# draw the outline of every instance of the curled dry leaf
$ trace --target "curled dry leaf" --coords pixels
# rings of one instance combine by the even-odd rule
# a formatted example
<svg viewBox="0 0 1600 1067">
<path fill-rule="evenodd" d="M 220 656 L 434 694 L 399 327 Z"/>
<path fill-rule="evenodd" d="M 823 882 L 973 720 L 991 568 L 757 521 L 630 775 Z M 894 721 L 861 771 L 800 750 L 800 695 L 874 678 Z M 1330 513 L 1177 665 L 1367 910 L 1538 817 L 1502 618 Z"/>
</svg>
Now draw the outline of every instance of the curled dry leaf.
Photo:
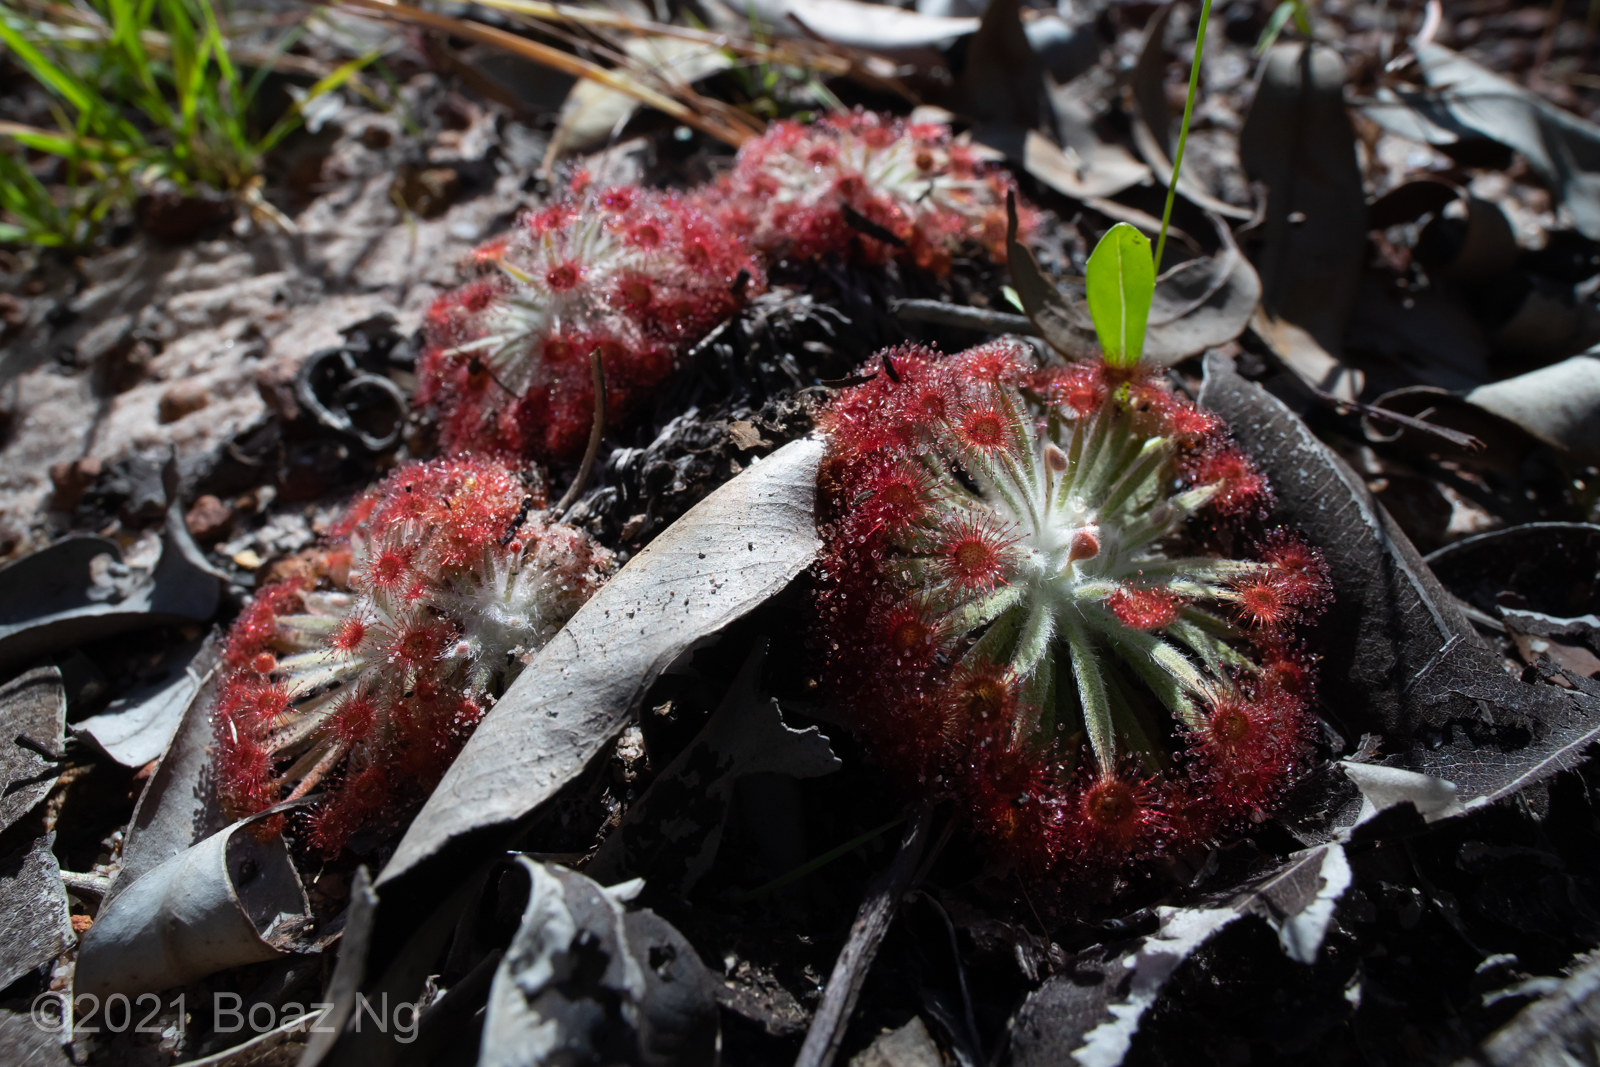
<svg viewBox="0 0 1600 1067">
<path fill-rule="evenodd" d="M 221 589 L 216 578 L 196 568 L 164 541 L 159 561 L 150 572 L 124 565 L 121 547 L 115 541 L 98 537 L 71 537 L 0 568 L 0 667 L 16 664 L 43 653 L 166 621 L 208 620 L 216 609 Z"/>
<path fill-rule="evenodd" d="M 75 978 L 75 992 L 105 997 L 118 992 L 131 995 L 163 990 L 236 966 L 278 958 L 293 948 L 309 920 L 310 906 L 281 835 L 258 838 L 247 819 L 233 825 L 153 868 L 107 903 L 82 939 Z"/>
<path fill-rule="evenodd" d="M 105 711 L 77 723 L 73 728 L 76 735 L 87 738 L 110 758 L 127 767 L 140 768 L 162 756 L 178 728 L 186 709 L 216 661 L 215 642 L 187 645 L 187 652 L 180 653 L 167 678 L 112 701 Z"/>
<path fill-rule="evenodd" d="M 581 874 L 518 855 L 515 861 L 530 883 L 520 927 L 494 973 L 485 1014 L 479 1063 L 484 1067 L 553 1067 L 567 1063 L 622 1062 L 677 1067 L 715 1062 L 720 1037 L 713 979 L 685 938 L 651 910 L 623 907 L 643 886 L 638 880 L 607 889 Z"/>
<path fill-rule="evenodd" d="M 662 771 L 630 809 L 585 868 L 586 875 L 605 885 L 629 876 L 641 876 L 680 895 L 688 894 L 714 863 L 729 802 L 738 779 L 755 774 L 776 773 L 798 778 L 821 777 L 842 766 L 817 726 L 797 730 L 785 725 L 776 699 L 760 700 L 756 691 L 764 655 L 764 642 L 749 658 L 714 714 L 693 742 Z"/>
<path fill-rule="evenodd" d="M 125 832 L 121 861 L 104 904 L 108 904 L 148 872 L 227 826 L 212 778 L 212 757 L 210 749 L 215 737 L 209 713 L 218 680 L 213 638 L 190 665 L 198 679 L 157 767 L 140 796 Z"/>
<path fill-rule="evenodd" d="M 1485 138 L 1517 151 L 1549 186 L 1560 204 L 1567 209 L 1576 228 L 1587 237 L 1600 239 L 1600 127 L 1560 108 L 1514 82 L 1493 73 L 1463 55 L 1436 43 L 1413 43 L 1417 72 L 1426 90 L 1386 89 L 1362 107 L 1365 114 L 1398 136 L 1445 147 L 1467 139 Z"/>
<path fill-rule="evenodd" d="M 1270 925 L 1288 959 L 1305 964 L 1314 963 L 1338 901 L 1351 884 L 1351 870 L 1342 845 L 1334 843 L 1295 854 L 1270 873 L 1234 895 L 1192 907 L 1159 907 L 1157 933 L 1107 952 L 1099 950 L 1079 956 L 1028 998 L 1018 1014 L 1012 1040 L 1012 1063 L 1017 1067 L 1042 1067 L 1073 1063 L 1081 1067 L 1117 1067 L 1126 1060 L 1142 1021 L 1182 964 L 1223 929 L 1240 920 Z"/>
<path fill-rule="evenodd" d="M 811 563 L 819 548 L 813 516 L 815 474 L 823 449 L 819 440 L 796 440 L 753 466 L 700 502 L 628 563 L 535 658 L 485 718 L 410 827 L 377 882 L 379 889 L 469 837 L 502 832 L 555 794 L 616 736 L 633 714 L 651 683 L 677 658 L 773 596 Z"/>
<path fill-rule="evenodd" d="M 1310 643 L 1322 655 L 1320 704 L 1334 728 L 1351 740 L 1363 732 L 1383 732 L 1392 763 L 1452 783 L 1462 804 L 1497 800 L 1580 762 L 1587 746 L 1600 736 L 1600 700 L 1510 677 L 1403 533 L 1371 495 L 1362 480 L 1276 398 L 1238 376 L 1228 359 L 1215 353 L 1206 359 L 1206 378 L 1197 403 L 1224 416 L 1238 440 L 1270 476 L 1279 500 L 1269 521 L 1295 524 L 1324 553 L 1335 589 L 1335 603 L 1311 634 Z M 1330 801 L 1327 823 L 1319 830 L 1301 826 L 1302 837 L 1325 841 L 1334 826 L 1353 823 L 1358 806 L 1352 789 L 1342 802 Z"/>
<path fill-rule="evenodd" d="M 1585 354 L 1515 377 L 1479 386 L 1467 394 L 1467 401 L 1515 424 L 1531 435 L 1569 455 L 1578 465 L 1600 464 L 1600 354 Z"/>
<path fill-rule="evenodd" d="M 574 84 L 560 110 L 560 122 L 547 150 L 546 160 L 554 160 L 565 150 L 584 150 L 607 140 L 624 126 L 641 105 L 637 98 L 585 79 Z M 692 83 L 731 66 L 734 60 L 727 51 L 710 44 L 661 36 L 632 37 L 624 43 L 624 51 L 638 66 L 618 74 L 653 76 L 665 82 L 669 88 Z"/>
</svg>

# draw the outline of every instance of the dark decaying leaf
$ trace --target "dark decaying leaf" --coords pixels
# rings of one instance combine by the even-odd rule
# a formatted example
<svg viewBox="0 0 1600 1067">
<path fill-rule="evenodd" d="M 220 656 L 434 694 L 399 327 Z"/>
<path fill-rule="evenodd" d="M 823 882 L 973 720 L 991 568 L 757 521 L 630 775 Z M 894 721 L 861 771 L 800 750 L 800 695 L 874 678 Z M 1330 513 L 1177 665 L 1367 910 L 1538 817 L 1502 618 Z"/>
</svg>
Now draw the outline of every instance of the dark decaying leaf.
<svg viewBox="0 0 1600 1067">
<path fill-rule="evenodd" d="M 66 713 L 66 699 L 59 670 L 54 667 L 41 667 L 29 671 L 0 687 L 0 801 L 0 831 L 7 829 L 30 810 L 50 792 L 59 778 L 61 761 L 50 757 L 61 756 Z"/>
<path fill-rule="evenodd" d="M 153 572 L 130 569 L 122 561 L 122 551 L 117 542 L 101 537 L 70 537 L 0 568 L 0 666 L 15 665 L 40 654 L 162 622 L 206 620 L 215 612 L 221 590 L 216 577 L 199 570 L 165 544 Z"/>
<path fill-rule="evenodd" d="M 719 1039 L 714 981 L 684 936 L 652 911 L 623 907 L 642 886 L 637 880 L 607 889 L 581 874 L 520 856 L 514 861 L 527 878 L 528 890 L 520 927 L 495 971 L 484 1016 L 480 1063 L 484 1067 L 553 1067 L 574 1063 L 635 1063 L 663 1067 L 687 1067 L 714 1062 Z"/>
<path fill-rule="evenodd" d="M 1535 613 L 1568 618 L 1600 611 L 1600 526 L 1582 523 L 1530 523 L 1465 538 L 1430 554 L 1425 560 L 1444 584 L 1460 598 L 1491 617 L 1506 609 L 1502 594 L 1514 594 L 1521 602 L 1515 605 Z"/>
<path fill-rule="evenodd" d="M 760 700 L 756 689 L 764 656 L 764 642 L 750 656 L 715 713 L 695 739 L 655 779 L 602 844 L 584 874 L 605 886 L 633 876 L 645 876 L 654 887 L 686 896 L 713 864 L 733 791 L 740 778 L 757 774 L 781 774 L 796 778 L 819 777 L 836 771 L 841 764 L 817 726 L 796 730 L 785 724 L 776 699 Z"/>
<path fill-rule="evenodd" d="M 1240 160 L 1250 179 L 1267 183 L 1267 204 L 1263 225 L 1252 233 L 1246 249 L 1265 283 L 1261 302 L 1269 317 L 1287 320 L 1309 333 L 1322 348 L 1336 357 L 1342 353 L 1344 332 L 1359 286 L 1366 240 L 1364 188 L 1355 150 L 1355 136 L 1343 101 L 1344 67 L 1336 51 L 1320 44 L 1278 44 L 1268 52 L 1258 90 L 1239 138 Z"/>
<path fill-rule="evenodd" d="M 215 638 L 203 644 L 196 642 L 177 652 L 167 678 L 142 687 L 112 701 L 104 712 L 83 720 L 73 727 L 74 735 L 86 738 L 113 760 L 127 767 L 140 768 L 161 757 L 167 749 L 196 693 L 216 663 L 217 649 Z"/>
<path fill-rule="evenodd" d="M 355 1008 L 357 996 L 366 979 L 366 965 L 378 903 L 367 866 L 357 868 L 351 883 L 350 897 L 339 947 L 339 955 L 325 994 L 327 1007 L 312 1033 L 300 1060 L 301 1067 L 317 1067 L 333 1049 Z"/>
<path fill-rule="evenodd" d="M 566 785 L 624 727 L 653 681 L 676 659 L 773 596 L 812 562 L 820 546 L 813 517 L 815 475 L 824 446 L 810 438 L 790 443 L 711 494 L 631 560 L 536 657 L 486 717 L 406 833 L 376 883 L 380 890 L 456 843 L 504 832 Z"/>
<path fill-rule="evenodd" d="M 1028 132 L 1048 125 L 1048 107 L 1044 87 L 1043 66 L 1021 25 L 1019 0 L 990 0 L 983 13 L 981 24 L 967 50 L 964 66 L 948 98 L 943 102 L 948 109 L 973 123 L 972 137 L 977 141 L 1004 152 L 1012 160 L 1023 160 Z"/>
<path fill-rule="evenodd" d="M 248 821 L 234 824 L 145 873 L 104 906 L 82 941 L 75 978 L 75 991 L 103 997 L 120 992 L 131 996 L 170 988 L 237 966 L 278 958 L 298 944 L 309 920 L 310 907 L 282 836 L 257 837 Z"/>
<path fill-rule="evenodd" d="M 1221 220 L 1214 219 L 1222 245 L 1216 256 L 1191 259 L 1165 272 L 1157 280 L 1142 352 L 1150 360 L 1169 365 L 1237 338 L 1247 327 L 1261 296 L 1261 283 L 1250 263 L 1233 244 L 1231 234 Z M 1008 263 L 1019 299 L 1044 340 L 1069 359 L 1099 358 L 1100 350 L 1093 320 L 1088 311 L 1082 279 L 1052 279 L 1044 273 L 1031 251 L 1014 239 L 1015 225 L 1008 246 Z"/>
<path fill-rule="evenodd" d="M 1270 925 L 1288 959 L 1307 964 L 1314 962 L 1338 900 L 1351 884 L 1351 871 L 1342 846 L 1334 843 L 1293 855 L 1275 870 L 1235 895 L 1190 907 L 1158 907 L 1159 931 L 1133 942 L 1094 949 L 1068 960 L 1061 972 L 1045 982 L 1019 1010 L 1012 1038 L 1012 1064 L 1016 1067 L 1051 1067 L 1072 1063 L 1084 1067 L 1116 1067 L 1124 1062 L 1143 1017 L 1156 1003 L 1164 987 L 1194 951 L 1232 923 L 1242 920 Z"/>
<path fill-rule="evenodd" d="M 5 988 L 30 971 L 56 958 L 74 945 L 75 937 L 71 925 L 67 895 L 60 876 L 60 868 L 52 849 L 55 834 L 41 834 L 0 859 L 0 988 Z"/>
<path fill-rule="evenodd" d="M 1382 732 L 1388 761 L 1453 782 L 1463 803 L 1499 798 L 1580 762 L 1585 749 L 1600 733 L 1600 701 L 1549 686 L 1523 683 L 1508 674 L 1404 535 L 1370 493 L 1363 481 L 1276 398 L 1238 376 L 1226 356 L 1208 355 L 1199 403 L 1223 416 L 1239 440 L 1271 478 L 1279 499 L 1269 521 L 1297 526 L 1326 555 L 1336 600 L 1310 636 L 1309 644 L 1322 655 L 1318 709 L 1348 741 L 1366 732 Z M 1354 815 L 1353 805 L 1343 804 L 1331 821 L 1347 823 Z"/>
</svg>

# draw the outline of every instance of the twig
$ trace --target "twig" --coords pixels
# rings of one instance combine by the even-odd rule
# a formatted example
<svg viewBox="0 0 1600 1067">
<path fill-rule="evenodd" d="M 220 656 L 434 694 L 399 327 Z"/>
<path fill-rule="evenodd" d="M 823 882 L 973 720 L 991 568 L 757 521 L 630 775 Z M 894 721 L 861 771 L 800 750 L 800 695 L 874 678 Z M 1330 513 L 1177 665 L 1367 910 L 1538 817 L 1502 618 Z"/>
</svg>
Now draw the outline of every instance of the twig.
<svg viewBox="0 0 1600 1067">
<path fill-rule="evenodd" d="M 1374 419 L 1441 438 L 1460 448 L 1471 451 L 1480 451 L 1484 444 L 1472 435 L 1428 422 L 1424 419 L 1395 412 L 1388 409 L 1356 401 L 1343 399 L 1307 383 L 1310 388 L 1320 401 L 1331 406 L 1348 409 L 1359 414 L 1365 419 Z M 1389 439 L 1373 438 L 1381 444 L 1399 438 L 1397 434 Z"/>
<path fill-rule="evenodd" d="M 590 438 L 578 473 L 551 513 L 552 518 L 559 519 L 574 502 L 591 474 L 603 436 L 606 414 L 605 382 L 602 356 L 597 348 L 590 354 L 590 359 L 595 400 L 593 421 Z"/>
<path fill-rule="evenodd" d="M 870 883 L 845 944 L 835 964 L 794 1067 L 830 1067 L 838 1051 L 871 964 L 919 864 L 927 840 L 931 809 L 925 805 L 915 813 L 891 865 Z"/>
<path fill-rule="evenodd" d="M 890 298 L 889 313 L 902 320 L 977 330 L 998 334 L 1008 333 L 1024 336 L 1037 336 L 1039 332 L 1036 326 L 1024 315 L 953 304 L 939 300 Z"/>
<path fill-rule="evenodd" d="M 739 147 L 753 135 L 751 129 L 699 114 L 683 103 L 589 61 L 545 44 L 493 27 L 472 21 L 453 18 L 392 0 L 338 0 L 339 6 L 469 40 L 516 54 L 539 64 L 576 77 L 589 79 L 659 110 L 676 120 L 734 147 Z"/>
</svg>

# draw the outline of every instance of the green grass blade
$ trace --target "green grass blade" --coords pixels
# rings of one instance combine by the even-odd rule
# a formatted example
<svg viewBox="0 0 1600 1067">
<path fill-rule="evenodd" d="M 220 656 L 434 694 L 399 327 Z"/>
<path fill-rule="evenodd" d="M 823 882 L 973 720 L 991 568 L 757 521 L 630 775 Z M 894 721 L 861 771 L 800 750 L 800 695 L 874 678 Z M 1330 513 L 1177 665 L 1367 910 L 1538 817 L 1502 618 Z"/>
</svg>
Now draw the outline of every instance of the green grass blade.
<svg viewBox="0 0 1600 1067">
<path fill-rule="evenodd" d="M 1125 223 L 1116 223 L 1101 239 L 1088 260 L 1086 271 L 1086 295 L 1088 307 L 1108 365 L 1115 367 L 1133 367 L 1140 359 L 1154 290 L 1155 276 L 1148 239 L 1134 227 Z"/>
<path fill-rule="evenodd" d="M 1173 162 L 1172 176 L 1167 193 L 1159 236 L 1154 257 L 1155 271 L 1159 272 L 1175 197 L 1176 188 L 1181 168 L 1192 118 L 1193 107 L 1196 98 L 1204 44 L 1211 6 L 1211 0 L 1203 0 L 1198 24 L 1197 37 L 1191 69 L 1188 89 L 1178 142 Z"/>
<path fill-rule="evenodd" d="M 36 79 L 65 99 L 81 112 L 92 111 L 95 106 L 95 95 L 89 87 L 50 60 L 2 18 L 0 18 L 0 38 Z"/>
</svg>

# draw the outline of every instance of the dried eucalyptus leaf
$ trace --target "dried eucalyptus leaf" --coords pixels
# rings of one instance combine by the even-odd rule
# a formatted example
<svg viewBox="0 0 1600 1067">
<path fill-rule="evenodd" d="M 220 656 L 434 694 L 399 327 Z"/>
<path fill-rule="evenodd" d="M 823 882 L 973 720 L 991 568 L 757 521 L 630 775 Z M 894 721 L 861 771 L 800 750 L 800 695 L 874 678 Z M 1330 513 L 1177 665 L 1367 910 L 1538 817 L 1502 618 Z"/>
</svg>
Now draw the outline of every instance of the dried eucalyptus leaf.
<svg viewBox="0 0 1600 1067">
<path fill-rule="evenodd" d="M 116 542 L 100 537 L 70 537 L 0 568 L 0 669 L 50 651 L 103 638 L 157 622 L 208 620 L 216 609 L 221 590 L 216 577 L 199 570 L 165 544 L 153 572 L 131 569 L 122 562 L 122 549 Z"/>
<path fill-rule="evenodd" d="M 1554 365 L 1472 389 L 1466 400 L 1519 426 L 1529 434 L 1571 456 L 1580 465 L 1600 464 L 1600 352 L 1575 356 Z"/>
<path fill-rule="evenodd" d="M 656 777 L 584 869 L 588 877 L 607 885 L 630 876 L 644 876 L 682 896 L 688 894 L 713 863 L 735 784 L 748 775 L 776 773 L 796 778 L 818 777 L 834 772 L 842 765 L 817 727 L 796 730 L 785 725 L 776 699 L 760 700 L 757 691 L 764 649 L 758 649 L 747 661 L 718 708 L 696 739 Z"/>
<path fill-rule="evenodd" d="M 838 45 L 890 52 L 939 47 L 976 32 L 981 21 L 977 18 L 941 18 L 928 16 L 890 6 L 858 2 L 854 0 L 757 0 L 753 3 L 732 5 L 742 16 L 746 10 L 770 25 L 775 33 L 794 36 L 796 24 L 809 34 Z"/>
<path fill-rule="evenodd" d="M 1331 844 L 1293 855 L 1274 871 L 1234 895 L 1198 907 L 1158 907 L 1159 931 L 1109 952 L 1097 948 L 1068 961 L 1064 969 L 1030 996 L 1018 1013 L 1012 1040 L 1013 1067 L 1056 1067 L 1065 1063 L 1085 1067 L 1117 1067 L 1125 1061 L 1141 1022 L 1179 968 L 1222 929 L 1241 919 L 1264 922 L 1275 930 L 1286 956 L 1303 964 L 1314 963 L 1337 902 L 1351 883 L 1351 871 L 1342 846 Z"/>
<path fill-rule="evenodd" d="M 1037 130 L 1029 130 L 1023 145 L 1022 166 L 1031 175 L 1045 185 L 1071 198 L 1086 201 L 1114 196 L 1134 186 L 1150 183 L 1151 170 L 1119 145 L 1101 143 L 1090 134 L 1076 145 L 1059 146 Z"/>
<path fill-rule="evenodd" d="M 109 757 L 124 766 L 140 768 L 161 757 L 168 747 L 203 680 L 215 665 L 217 654 L 215 641 L 188 646 L 188 654 L 179 654 L 166 680 L 139 689 L 112 702 L 104 712 L 83 720 L 73 727 L 74 734 L 89 740 Z"/>
<path fill-rule="evenodd" d="M 29 972 L 55 959 L 74 945 L 75 935 L 71 926 L 68 900 L 61 878 L 59 865 L 53 852 L 54 834 L 43 834 L 0 860 L 0 988 L 5 988 Z"/>
<path fill-rule="evenodd" d="M 62 752 L 66 712 L 66 699 L 59 670 L 52 666 L 33 669 L 0 687 L 0 800 L 0 831 L 6 830 L 47 795 L 59 778 L 60 763 L 47 758 L 39 749 L 58 754 Z"/>
<path fill-rule="evenodd" d="M 105 905 L 81 942 L 74 991 L 103 997 L 119 992 L 132 995 L 163 990 L 237 966 L 279 958 L 295 944 L 296 936 L 310 920 L 310 907 L 282 836 L 257 837 L 248 821 L 238 822 L 147 872 Z"/>
<path fill-rule="evenodd" d="M 670 1067 L 714 1063 L 719 1042 L 715 982 L 685 938 L 649 909 L 629 910 L 623 906 L 640 888 L 638 881 L 607 889 L 575 872 L 520 856 L 515 860 L 529 878 L 529 892 L 520 928 L 496 970 L 489 992 L 479 1063 L 483 1067 L 549 1067 L 577 1063 L 634 1063 Z"/>
<path fill-rule="evenodd" d="M 1600 239 L 1600 127 L 1569 113 L 1451 49 L 1430 42 L 1414 45 L 1419 73 L 1430 92 L 1399 92 L 1393 97 L 1411 112 L 1411 128 L 1402 135 L 1437 144 L 1449 144 L 1466 137 L 1485 137 L 1517 151 L 1549 185 L 1581 234 Z M 1393 103 L 1370 113 L 1398 132 L 1402 131 L 1385 120 L 1394 113 Z"/>
<path fill-rule="evenodd" d="M 1390 762 L 1453 783 L 1463 803 L 1499 799 L 1581 761 L 1583 750 L 1600 735 L 1600 700 L 1514 679 L 1475 633 L 1457 605 L 1359 477 L 1277 399 L 1236 374 L 1226 356 L 1208 355 L 1199 404 L 1220 414 L 1271 480 L 1279 499 L 1270 521 L 1298 527 L 1326 555 L 1336 599 L 1307 641 L 1323 657 L 1320 672 L 1321 703 L 1342 731 L 1384 733 L 1389 751 L 1410 745 Z M 1333 821 L 1349 824 L 1357 813 L 1346 808 Z"/>
<path fill-rule="evenodd" d="M 587 79 L 580 79 L 574 84 L 561 108 L 559 124 L 553 135 L 547 158 L 554 158 L 565 150 L 585 150 L 606 141 L 624 126 L 641 105 L 636 98 Z M 709 44 L 662 36 L 645 36 L 628 39 L 623 50 L 638 66 L 617 68 L 617 77 L 634 78 L 647 74 L 660 79 L 669 87 L 693 83 L 730 67 L 734 61 L 727 51 Z"/>
<path fill-rule="evenodd" d="M 214 659 L 217 638 L 214 634 L 206 646 L 214 651 L 200 653 L 190 667 L 196 668 L 200 682 L 191 694 L 174 733 L 139 798 L 125 833 L 120 865 L 103 905 L 111 902 L 146 873 L 228 826 L 211 777 L 213 732 L 209 711 L 219 678 Z M 201 673 L 202 657 L 211 660 Z"/>
<path fill-rule="evenodd" d="M 699 503 L 636 556 L 549 642 L 488 714 L 408 830 L 376 884 L 381 888 L 470 834 L 505 829 L 549 799 L 618 734 L 658 675 L 682 654 L 760 605 L 811 564 L 820 546 L 813 515 L 816 471 L 824 449 L 820 440 L 809 438 L 792 442 L 751 467 Z"/>
</svg>

